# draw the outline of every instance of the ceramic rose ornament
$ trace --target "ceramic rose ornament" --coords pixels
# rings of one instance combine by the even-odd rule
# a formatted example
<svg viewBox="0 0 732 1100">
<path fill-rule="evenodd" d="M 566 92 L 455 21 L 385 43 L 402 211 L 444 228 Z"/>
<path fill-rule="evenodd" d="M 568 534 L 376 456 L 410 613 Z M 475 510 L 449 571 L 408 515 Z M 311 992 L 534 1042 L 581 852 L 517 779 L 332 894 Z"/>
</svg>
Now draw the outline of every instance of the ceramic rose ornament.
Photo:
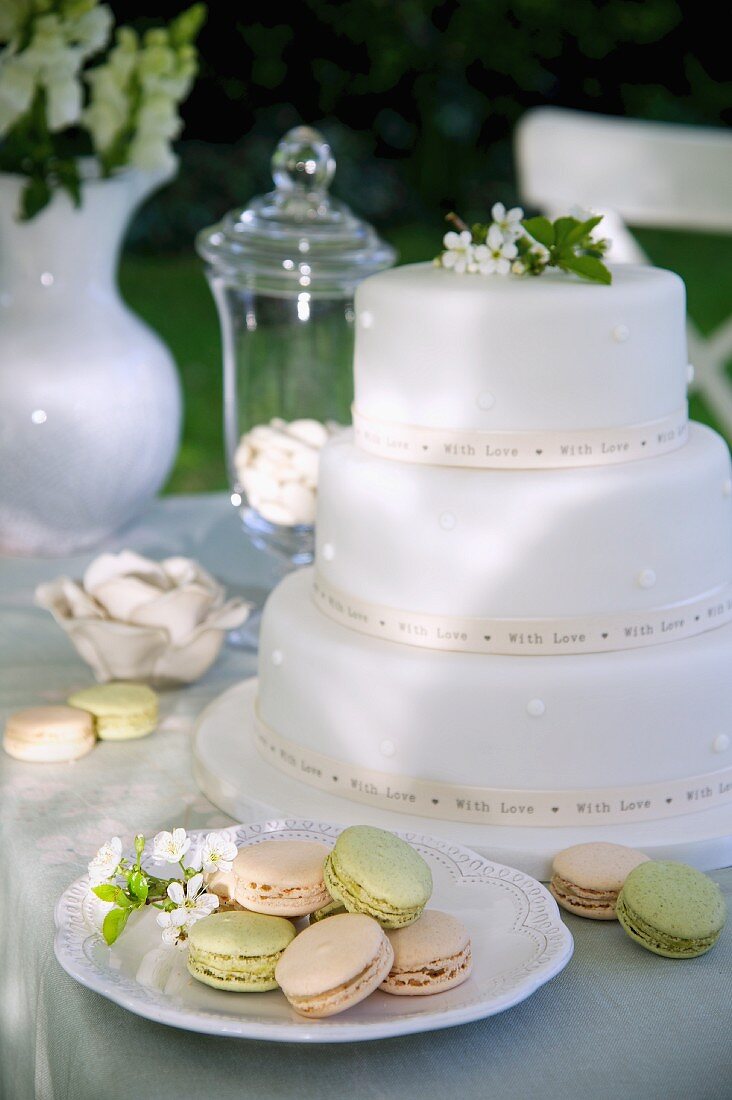
<svg viewBox="0 0 732 1100">
<path fill-rule="evenodd" d="M 251 606 L 238 598 L 225 601 L 225 589 L 195 560 L 175 556 L 158 562 L 126 549 L 117 554 L 102 554 L 89 565 L 80 583 L 64 576 L 36 588 L 36 603 L 50 611 L 58 624 L 64 629 L 80 656 L 90 665 L 97 680 L 142 680 L 161 686 L 193 682 L 202 676 L 217 658 L 227 631 L 244 624 Z"/>
</svg>

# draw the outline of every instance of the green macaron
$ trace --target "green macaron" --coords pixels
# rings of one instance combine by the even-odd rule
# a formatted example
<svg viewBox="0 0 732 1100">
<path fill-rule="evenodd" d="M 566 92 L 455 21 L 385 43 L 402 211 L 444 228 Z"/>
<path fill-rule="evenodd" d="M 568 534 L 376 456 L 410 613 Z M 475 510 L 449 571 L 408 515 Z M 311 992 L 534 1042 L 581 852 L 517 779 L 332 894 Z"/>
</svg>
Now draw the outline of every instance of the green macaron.
<svg viewBox="0 0 732 1100">
<path fill-rule="evenodd" d="M 309 923 L 312 924 L 325 919 L 331 916 L 347 912 L 345 905 L 339 901 L 331 901 L 330 903 L 315 911 L 309 915 Z"/>
<path fill-rule="evenodd" d="M 349 912 L 366 914 L 374 918 L 386 929 L 393 929 L 408 925 L 419 918 L 432 893 L 432 877 L 428 865 L 415 849 L 394 834 L 371 826 L 353 826 L 343 830 L 325 861 L 324 876 L 327 889 L 335 901 L 340 901 Z"/>
<path fill-rule="evenodd" d="M 293 924 L 285 918 L 239 911 L 211 914 L 195 923 L 189 933 L 188 971 L 199 981 L 215 988 L 241 992 L 258 992 L 278 988 L 274 975 L 277 963 L 284 950 L 294 938 L 296 934 Z"/>
<path fill-rule="evenodd" d="M 619 894 L 616 909 L 617 918 L 628 935 L 648 950 L 669 958 L 680 959 L 701 956 L 715 944 L 725 923 L 726 907 L 719 887 L 707 876 L 689 865 L 670 861 L 647 861 L 630 872 Z"/>
<path fill-rule="evenodd" d="M 111 682 L 80 690 L 69 697 L 68 704 L 86 711 L 94 717 L 97 736 L 102 740 L 129 740 L 145 736 L 155 730 L 158 719 L 158 699 L 156 694 L 148 685 L 123 682 Z"/>
</svg>

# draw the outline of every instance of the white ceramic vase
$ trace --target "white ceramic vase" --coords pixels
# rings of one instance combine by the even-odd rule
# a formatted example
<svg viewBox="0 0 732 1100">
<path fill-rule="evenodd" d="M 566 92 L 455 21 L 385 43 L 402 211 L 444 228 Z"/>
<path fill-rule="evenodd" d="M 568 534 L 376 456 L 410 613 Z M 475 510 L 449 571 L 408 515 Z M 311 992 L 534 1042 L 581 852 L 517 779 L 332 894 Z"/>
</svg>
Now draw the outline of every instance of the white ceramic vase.
<svg viewBox="0 0 732 1100">
<path fill-rule="evenodd" d="M 0 552 L 47 555 L 65 554 L 93 545 L 134 517 L 164 484 L 178 448 L 181 418 L 181 392 L 173 359 L 162 341 L 122 303 L 116 279 L 120 247 L 132 211 L 167 178 L 167 174 L 128 170 L 110 179 L 86 179 L 80 208 L 75 208 L 66 193 L 57 192 L 49 206 L 27 224 L 16 220 L 22 178 L 0 172 Z"/>
</svg>

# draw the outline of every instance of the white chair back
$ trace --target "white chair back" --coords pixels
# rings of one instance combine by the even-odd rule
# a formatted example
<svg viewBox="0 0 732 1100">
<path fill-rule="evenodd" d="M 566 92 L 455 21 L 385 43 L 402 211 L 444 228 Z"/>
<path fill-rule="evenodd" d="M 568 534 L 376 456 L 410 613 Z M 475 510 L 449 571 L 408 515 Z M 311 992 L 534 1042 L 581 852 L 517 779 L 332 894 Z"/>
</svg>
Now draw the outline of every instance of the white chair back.
<svg viewBox="0 0 732 1100">
<path fill-rule="evenodd" d="M 603 230 L 613 242 L 608 257 L 614 262 L 649 262 L 627 225 L 732 233 L 732 134 L 720 129 L 623 119 L 564 109 L 547 107 L 530 110 L 520 119 L 514 141 L 522 200 L 554 216 L 567 213 L 574 205 L 604 214 Z M 690 357 L 695 369 L 694 388 L 701 393 L 714 415 L 732 440 L 732 385 L 724 369 L 732 354 L 732 316 L 709 336 L 704 338 L 690 319 L 687 324 Z"/>
</svg>

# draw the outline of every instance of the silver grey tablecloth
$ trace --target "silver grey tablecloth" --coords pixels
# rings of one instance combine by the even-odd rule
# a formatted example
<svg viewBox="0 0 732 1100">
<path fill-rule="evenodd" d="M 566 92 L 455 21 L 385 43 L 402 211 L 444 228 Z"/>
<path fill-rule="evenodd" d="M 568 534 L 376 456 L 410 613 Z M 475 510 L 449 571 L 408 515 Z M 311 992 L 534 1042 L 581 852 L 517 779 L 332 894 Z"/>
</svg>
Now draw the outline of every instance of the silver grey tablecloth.
<svg viewBox="0 0 732 1100">
<path fill-rule="evenodd" d="M 141 1020 L 73 982 L 56 964 L 52 947 L 54 903 L 66 885 L 81 873 L 101 841 L 116 833 L 128 839 L 137 828 L 150 834 L 169 825 L 213 826 L 230 822 L 197 791 L 191 773 L 190 731 L 193 719 L 210 699 L 254 670 L 252 658 L 227 649 L 211 673 L 192 688 L 163 695 L 161 728 L 152 738 L 125 744 L 104 744 L 73 765 L 33 765 L 0 759 L 0 1100 L 155 1100 L 159 1097 L 336 1098 L 513 1098 L 707 1100 L 732 1098 L 732 934 L 728 928 L 716 948 L 701 959 L 679 962 L 657 958 L 636 947 L 618 927 L 567 917 L 576 942 L 575 956 L 564 972 L 525 1003 L 493 1019 L 439 1033 L 343 1047 L 293 1047 L 192 1035 Z M 0 560 L 0 718 L 25 705 L 64 701 L 70 690 L 89 683 L 91 676 L 48 615 L 32 606 L 35 584 L 62 573 L 77 577 L 92 554 L 71 560 Z M 247 545 L 225 496 L 168 497 L 107 548 L 129 546 L 156 557 L 179 552 L 195 556 L 231 586 L 268 586 L 275 578 L 271 566 Z M 732 870 L 715 876 L 732 899 Z"/>
</svg>

